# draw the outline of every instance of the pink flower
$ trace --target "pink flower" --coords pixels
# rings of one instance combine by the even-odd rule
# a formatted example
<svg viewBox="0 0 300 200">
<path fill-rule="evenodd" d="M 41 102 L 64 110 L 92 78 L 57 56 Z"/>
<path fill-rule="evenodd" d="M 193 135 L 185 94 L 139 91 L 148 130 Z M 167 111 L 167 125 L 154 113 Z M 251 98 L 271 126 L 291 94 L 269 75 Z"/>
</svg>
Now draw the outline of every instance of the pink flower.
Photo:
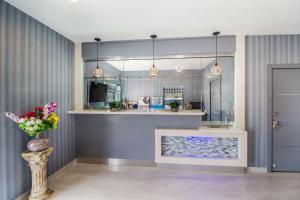
<svg viewBox="0 0 300 200">
<path fill-rule="evenodd" d="M 57 106 L 58 105 L 54 102 L 49 102 L 51 103 L 46 104 L 43 109 L 43 119 L 47 119 L 49 115 L 53 112 L 54 112 L 54 110 Z"/>
</svg>

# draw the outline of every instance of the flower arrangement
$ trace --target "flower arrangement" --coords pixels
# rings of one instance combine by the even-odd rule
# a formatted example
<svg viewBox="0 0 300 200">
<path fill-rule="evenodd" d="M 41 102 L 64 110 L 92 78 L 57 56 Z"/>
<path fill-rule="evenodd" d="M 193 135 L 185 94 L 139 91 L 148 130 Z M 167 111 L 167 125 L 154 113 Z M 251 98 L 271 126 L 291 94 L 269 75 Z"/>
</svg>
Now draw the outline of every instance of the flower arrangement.
<svg viewBox="0 0 300 200">
<path fill-rule="evenodd" d="M 58 105 L 54 102 L 50 102 L 43 107 L 37 106 L 34 111 L 31 111 L 26 114 L 19 117 L 15 114 L 14 113 L 6 112 L 6 116 L 18 124 L 18 127 L 28 135 L 32 137 L 37 136 L 50 129 L 56 129 L 59 121 L 58 117 L 54 111 L 57 106 Z"/>
</svg>

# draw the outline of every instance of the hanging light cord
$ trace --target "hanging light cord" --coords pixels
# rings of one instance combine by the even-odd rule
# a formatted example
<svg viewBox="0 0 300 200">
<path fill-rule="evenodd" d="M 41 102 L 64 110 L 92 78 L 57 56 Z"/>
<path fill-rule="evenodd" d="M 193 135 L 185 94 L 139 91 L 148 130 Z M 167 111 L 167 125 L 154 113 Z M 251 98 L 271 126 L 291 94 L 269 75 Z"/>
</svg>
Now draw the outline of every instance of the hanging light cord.
<svg viewBox="0 0 300 200">
<path fill-rule="evenodd" d="M 216 64 L 218 64 L 218 49 L 217 40 L 218 34 L 216 34 Z"/>
<path fill-rule="evenodd" d="M 97 68 L 99 68 L 98 63 L 98 59 L 99 61 L 98 56 L 98 49 L 99 41 L 97 39 Z"/>
<path fill-rule="evenodd" d="M 155 38 L 153 36 L 153 66 L 151 67 L 154 67 L 154 44 L 155 46 L 154 41 Z"/>
</svg>

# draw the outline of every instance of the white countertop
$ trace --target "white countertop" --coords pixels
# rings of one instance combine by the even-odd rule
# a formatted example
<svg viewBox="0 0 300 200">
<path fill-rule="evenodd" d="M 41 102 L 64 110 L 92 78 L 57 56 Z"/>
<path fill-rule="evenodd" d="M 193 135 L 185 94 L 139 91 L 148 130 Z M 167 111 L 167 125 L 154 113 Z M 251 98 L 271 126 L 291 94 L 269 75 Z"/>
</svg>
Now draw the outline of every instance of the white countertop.
<svg viewBox="0 0 300 200">
<path fill-rule="evenodd" d="M 177 112 L 173 112 L 164 110 L 151 110 L 147 111 L 129 110 L 119 111 L 113 112 L 109 110 L 75 110 L 67 112 L 70 114 L 97 114 L 104 115 L 102 114 L 121 115 L 178 115 L 197 116 L 201 116 L 205 114 L 205 113 L 200 110 L 181 110 Z"/>
</svg>

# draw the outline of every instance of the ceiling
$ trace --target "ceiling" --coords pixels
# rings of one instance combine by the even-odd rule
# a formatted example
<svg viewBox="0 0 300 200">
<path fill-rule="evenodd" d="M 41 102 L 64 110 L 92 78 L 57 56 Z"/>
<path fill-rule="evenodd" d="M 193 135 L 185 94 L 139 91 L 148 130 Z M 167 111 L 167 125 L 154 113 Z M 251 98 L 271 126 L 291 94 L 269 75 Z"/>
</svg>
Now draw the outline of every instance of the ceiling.
<svg viewBox="0 0 300 200">
<path fill-rule="evenodd" d="M 151 0 L 78 0 L 78 2 L 72 2 L 69 0 L 4 0 L 11 4 L 67 37 L 76 42 L 84 42 L 91 41 L 96 36 L 100 37 L 105 41 L 118 40 L 147 39 L 150 34 L 155 33 L 161 38 L 187 37 L 204 36 L 210 35 L 214 30 L 220 30 L 223 35 L 245 34 L 249 35 L 270 34 L 300 34 L 300 0 Z"/>
<path fill-rule="evenodd" d="M 163 59 L 155 60 L 155 66 L 156 66 L 161 70 L 190 70 L 194 69 L 195 70 L 199 70 L 204 68 L 210 64 L 210 63 L 216 59 L 212 58 L 189 58 L 187 59 Z M 124 70 L 123 67 L 123 61 L 104 61 L 113 66 L 121 71 L 148 71 L 152 65 L 152 61 L 151 59 L 149 60 L 128 60 L 124 61 Z"/>
</svg>

